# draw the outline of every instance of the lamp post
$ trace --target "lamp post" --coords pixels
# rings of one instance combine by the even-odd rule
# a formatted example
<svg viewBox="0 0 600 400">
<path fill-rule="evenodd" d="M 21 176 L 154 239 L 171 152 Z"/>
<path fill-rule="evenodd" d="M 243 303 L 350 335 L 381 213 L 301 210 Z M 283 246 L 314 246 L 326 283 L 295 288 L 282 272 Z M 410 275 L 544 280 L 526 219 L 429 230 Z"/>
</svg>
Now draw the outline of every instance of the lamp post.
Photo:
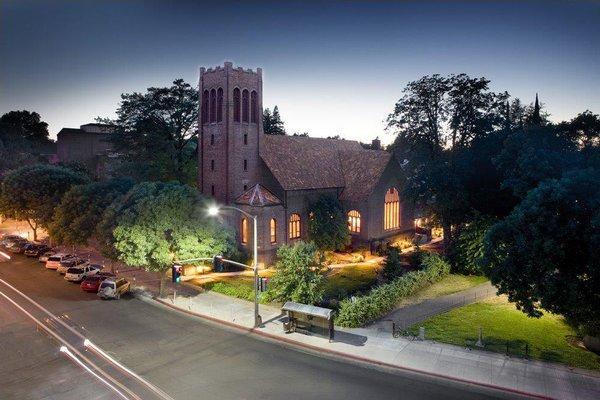
<svg viewBox="0 0 600 400">
<path fill-rule="evenodd" d="M 259 314 L 258 295 L 258 260 L 257 262 L 258 254 L 257 220 L 257 216 L 250 214 L 239 208 L 232 206 L 213 206 L 208 209 L 208 214 L 212 216 L 217 216 L 220 210 L 228 209 L 237 211 L 250 218 L 253 220 L 253 265 L 250 267 L 253 269 L 254 277 L 254 327 L 256 328 L 262 325 L 262 319 Z"/>
</svg>

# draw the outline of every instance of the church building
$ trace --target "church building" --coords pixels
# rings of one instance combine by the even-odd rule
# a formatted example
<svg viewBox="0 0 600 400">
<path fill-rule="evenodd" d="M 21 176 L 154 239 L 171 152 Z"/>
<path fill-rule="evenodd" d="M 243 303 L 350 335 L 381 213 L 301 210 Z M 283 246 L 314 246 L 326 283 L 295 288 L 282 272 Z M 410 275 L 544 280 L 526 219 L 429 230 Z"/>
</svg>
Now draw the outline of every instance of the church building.
<svg viewBox="0 0 600 400">
<path fill-rule="evenodd" d="M 382 150 L 367 150 L 357 141 L 263 134 L 262 122 L 263 108 L 262 69 L 253 70 L 233 67 L 232 63 L 226 61 L 222 67 L 200 69 L 199 88 L 200 105 L 199 122 L 198 187 L 203 194 L 213 197 L 217 203 L 233 205 L 257 216 L 259 263 L 269 263 L 279 246 L 307 238 L 310 205 L 322 196 L 332 196 L 339 199 L 348 217 L 348 225 L 354 245 L 371 245 L 392 240 L 400 234 L 414 230 L 412 211 L 400 198 L 399 164 L 391 154 Z M 228 215 L 228 221 L 235 226 L 239 242 L 250 254 L 253 245 L 252 220 L 238 213 Z"/>
</svg>

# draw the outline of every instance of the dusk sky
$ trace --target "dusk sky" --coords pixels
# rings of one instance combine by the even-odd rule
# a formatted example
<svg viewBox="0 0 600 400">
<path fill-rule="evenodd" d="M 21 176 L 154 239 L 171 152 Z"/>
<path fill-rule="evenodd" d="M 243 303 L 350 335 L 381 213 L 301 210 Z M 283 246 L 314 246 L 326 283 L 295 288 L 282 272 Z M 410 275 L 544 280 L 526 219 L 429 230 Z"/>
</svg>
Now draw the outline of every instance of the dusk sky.
<svg viewBox="0 0 600 400">
<path fill-rule="evenodd" d="M 204 4 L 188 1 L 55 1 L 1 0 L 0 7 L 0 113 L 18 109 L 36 110 L 49 125 L 52 137 L 63 127 L 77 127 L 99 116 L 113 117 L 121 94 L 167 84 L 179 76 L 196 86 L 199 66 L 217 66 L 227 60 L 247 68 L 264 68 L 264 107 L 278 105 L 288 133 L 308 131 L 312 136 L 340 135 L 345 138 L 368 141 L 378 135 L 387 143 L 392 137 L 384 132 L 384 121 L 407 82 L 428 74 L 464 73 L 491 78 L 493 91 L 506 91 L 528 103 L 538 94 L 554 121 L 569 119 L 587 109 L 600 113 L 600 1 L 543 1 L 446 3 L 441 1 L 423 2 L 307 2 L 238 2 L 214 1 Z"/>
</svg>

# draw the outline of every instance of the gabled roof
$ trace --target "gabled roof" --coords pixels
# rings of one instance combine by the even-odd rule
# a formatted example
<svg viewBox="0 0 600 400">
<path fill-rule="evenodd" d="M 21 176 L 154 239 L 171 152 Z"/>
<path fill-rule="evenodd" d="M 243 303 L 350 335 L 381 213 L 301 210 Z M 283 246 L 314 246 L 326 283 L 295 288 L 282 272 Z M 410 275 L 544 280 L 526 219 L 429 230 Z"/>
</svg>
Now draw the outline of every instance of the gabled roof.
<svg viewBox="0 0 600 400">
<path fill-rule="evenodd" d="M 320 189 L 327 188 L 340 188 L 346 185 L 340 162 L 339 151 L 353 151 L 360 152 L 364 150 L 358 142 L 354 141 L 278 135 L 262 135 L 260 143 L 260 156 L 284 190 Z"/>
<path fill-rule="evenodd" d="M 368 150 L 364 149 L 360 151 L 340 151 L 340 161 L 345 180 L 345 187 L 341 195 L 341 200 L 359 202 L 367 198 L 373 191 L 385 169 L 389 163 L 392 156 L 388 152 L 380 150 Z"/>
<path fill-rule="evenodd" d="M 260 184 L 256 184 L 256 185 L 249 189 L 243 193 L 234 201 L 238 204 L 263 207 L 264 206 L 271 206 L 281 204 L 281 201 L 272 193 Z"/>
</svg>

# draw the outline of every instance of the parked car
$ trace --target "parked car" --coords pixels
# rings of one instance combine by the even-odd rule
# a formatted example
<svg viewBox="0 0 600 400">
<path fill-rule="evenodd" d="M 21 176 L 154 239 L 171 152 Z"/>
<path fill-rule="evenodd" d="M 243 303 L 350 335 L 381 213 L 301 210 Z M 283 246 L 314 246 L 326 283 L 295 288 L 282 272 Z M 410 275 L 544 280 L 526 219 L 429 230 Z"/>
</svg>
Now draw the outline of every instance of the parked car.
<svg viewBox="0 0 600 400">
<path fill-rule="evenodd" d="M 15 246 L 21 245 L 28 242 L 27 240 L 21 237 L 15 237 L 17 238 L 12 238 L 5 241 L 4 243 L 4 247 L 5 247 L 9 250 L 10 250 Z"/>
<path fill-rule="evenodd" d="M 16 241 L 25 240 L 25 239 L 20 236 L 16 235 L 4 235 L 0 241 L 0 245 L 6 247 L 10 243 L 12 243 Z"/>
<path fill-rule="evenodd" d="M 130 290 L 130 282 L 123 278 L 119 278 L 115 279 L 107 279 L 102 282 L 98 291 L 97 295 L 103 299 L 118 299 Z"/>
<path fill-rule="evenodd" d="M 69 268 L 66 273 L 64 279 L 71 282 L 79 282 L 89 276 L 97 274 L 99 271 L 99 269 L 90 265 L 81 265 L 83 266 Z"/>
<path fill-rule="evenodd" d="M 42 244 L 34 244 L 36 245 L 32 245 L 26 249 L 25 248 L 24 254 L 29 257 L 38 257 L 46 252 L 50 250 L 50 247 L 46 245 Z"/>
<path fill-rule="evenodd" d="M 47 262 L 49 257 L 53 256 L 56 253 L 53 251 L 49 250 L 40 255 L 38 259 L 39 261 L 40 262 L 45 263 Z"/>
<path fill-rule="evenodd" d="M 77 257 L 73 257 L 71 258 L 63 259 L 60 263 L 56 270 L 57 270 L 58 273 L 62 275 L 66 274 L 67 270 L 70 268 L 77 267 L 81 267 L 87 264 L 88 262 L 87 260 Z"/>
<path fill-rule="evenodd" d="M 63 253 L 58 253 L 52 255 L 48 257 L 45 267 L 48 269 L 52 269 L 56 270 L 60 265 L 61 262 L 65 259 L 72 257 L 72 255 L 71 254 Z"/>
<path fill-rule="evenodd" d="M 34 244 L 23 239 L 23 241 L 17 241 L 12 244 L 8 249 L 11 253 L 15 253 L 20 254 L 24 252 L 26 248 Z"/>
<path fill-rule="evenodd" d="M 114 274 L 106 272 L 100 272 L 96 274 L 86 277 L 82 282 L 80 286 L 83 291 L 97 293 L 102 282 L 107 279 L 116 279 L 116 276 Z"/>
</svg>

